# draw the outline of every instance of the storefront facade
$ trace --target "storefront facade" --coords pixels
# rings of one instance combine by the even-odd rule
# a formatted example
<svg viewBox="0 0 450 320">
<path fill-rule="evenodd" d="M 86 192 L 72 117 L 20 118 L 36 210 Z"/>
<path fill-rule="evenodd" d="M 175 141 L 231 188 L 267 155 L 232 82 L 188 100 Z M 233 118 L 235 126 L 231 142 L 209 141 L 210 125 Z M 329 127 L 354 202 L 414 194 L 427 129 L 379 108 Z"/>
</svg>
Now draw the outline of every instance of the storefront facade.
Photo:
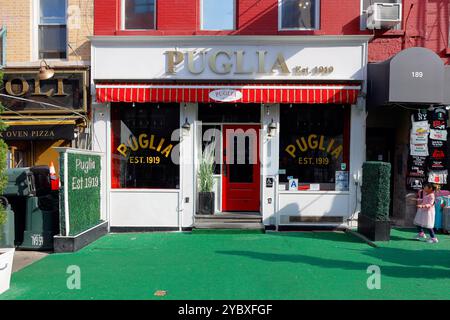
<svg viewBox="0 0 450 320">
<path fill-rule="evenodd" d="M 95 150 L 105 153 L 104 179 L 107 183 L 106 205 L 111 228 L 146 228 L 181 229 L 194 227 L 198 207 L 198 179 L 199 165 L 206 146 L 215 145 L 214 189 L 216 213 L 235 212 L 260 215 L 266 228 L 294 225 L 346 225 L 356 218 L 359 210 L 361 167 L 365 157 L 365 98 L 368 36 L 118 36 L 92 36 L 93 145 Z"/>
<path fill-rule="evenodd" d="M 68 147 L 87 148 L 89 139 L 87 138 L 89 123 L 87 116 L 89 97 L 89 73 L 87 68 L 62 68 L 56 69 L 53 78 L 40 81 L 38 69 L 31 67 L 7 68 L 3 70 L 3 86 L 0 92 L 0 100 L 5 109 L 1 117 L 8 126 L 5 131 L 0 133 L 0 137 L 5 140 L 9 147 L 8 168 L 27 167 L 53 164 L 57 173 L 59 172 L 59 156 L 53 147 Z"/>
<path fill-rule="evenodd" d="M 429 49 L 421 47 L 413 47 L 401 51 L 389 59 L 379 63 L 370 63 L 368 67 L 368 81 L 367 160 L 391 162 L 392 168 L 391 191 L 391 217 L 397 225 L 412 226 L 417 209 L 416 202 L 417 192 L 428 182 L 435 184 L 442 190 L 449 190 L 448 175 L 449 165 L 448 161 L 449 149 L 447 141 L 449 101 L 447 95 L 449 83 L 446 72 L 447 68 L 441 58 L 434 52 Z M 436 195 L 446 195 L 448 191 L 438 191 Z M 416 61 L 421 61 L 419 66 Z"/>
</svg>

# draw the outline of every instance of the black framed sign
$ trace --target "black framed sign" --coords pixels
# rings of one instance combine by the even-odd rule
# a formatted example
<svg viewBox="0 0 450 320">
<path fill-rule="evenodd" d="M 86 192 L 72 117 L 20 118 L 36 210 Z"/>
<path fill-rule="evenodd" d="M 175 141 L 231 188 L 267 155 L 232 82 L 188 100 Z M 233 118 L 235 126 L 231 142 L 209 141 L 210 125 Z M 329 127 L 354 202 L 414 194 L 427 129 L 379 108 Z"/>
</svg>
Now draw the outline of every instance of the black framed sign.
<svg viewBox="0 0 450 320">
<path fill-rule="evenodd" d="M 62 114 L 76 112 L 84 113 L 87 109 L 88 93 L 87 87 L 88 83 L 88 74 L 86 70 L 55 70 L 55 74 L 51 79 L 45 80 L 38 80 L 38 70 L 4 69 L 3 86 L 0 90 L 0 100 L 5 108 L 4 114 L 21 112 L 44 113 L 55 113 Z"/>
<path fill-rule="evenodd" d="M 75 125 L 65 125 L 42 125 L 20 126 L 10 126 L 4 131 L 0 133 L 0 138 L 6 141 L 11 140 L 74 140 L 74 133 Z"/>
</svg>

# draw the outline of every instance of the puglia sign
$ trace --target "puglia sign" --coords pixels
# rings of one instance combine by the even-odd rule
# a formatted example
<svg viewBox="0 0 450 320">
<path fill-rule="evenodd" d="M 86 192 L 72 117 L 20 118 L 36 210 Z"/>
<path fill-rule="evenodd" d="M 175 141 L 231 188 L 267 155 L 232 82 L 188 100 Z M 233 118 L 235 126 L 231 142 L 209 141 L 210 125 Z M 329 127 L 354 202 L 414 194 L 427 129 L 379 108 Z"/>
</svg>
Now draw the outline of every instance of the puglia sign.
<svg viewBox="0 0 450 320">
<path fill-rule="evenodd" d="M 343 152 L 343 148 L 342 144 L 338 144 L 335 139 L 329 139 L 322 135 L 310 134 L 309 136 L 305 136 L 297 138 L 295 144 L 291 144 L 286 147 L 285 150 L 292 158 L 298 158 L 298 164 L 303 165 L 328 165 L 331 161 L 326 157 L 304 157 L 303 154 L 311 150 L 318 150 L 328 154 L 337 160 L 340 158 Z"/>
<path fill-rule="evenodd" d="M 160 156 L 151 157 L 145 156 L 134 156 L 128 157 L 132 152 L 136 152 L 139 150 L 153 150 L 158 153 L 165 158 L 169 157 L 174 146 L 171 143 L 167 142 L 165 138 L 159 137 L 153 134 L 148 134 L 142 133 L 137 137 L 133 136 L 129 139 L 127 143 L 123 143 L 118 146 L 117 150 L 120 154 L 128 159 L 129 163 L 134 164 L 159 164 L 161 160 Z"/>
<path fill-rule="evenodd" d="M 278 73 L 284 75 L 328 75 L 335 71 L 333 66 L 289 66 L 284 54 L 280 52 L 273 58 L 268 58 L 268 51 L 264 50 L 257 50 L 253 52 L 247 52 L 243 50 L 213 50 L 209 51 L 203 50 L 187 50 L 185 51 L 166 51 L 166 74 L 172 75 L 176 75 L 179 67 L 184 66 L 192 75 L 199 75 L 203 73 L 207 70 L 219 75 L 226 75 L 230 74 L 239 75 L 249 75 L 254 74 L 265 75 Z"/>
</svg>

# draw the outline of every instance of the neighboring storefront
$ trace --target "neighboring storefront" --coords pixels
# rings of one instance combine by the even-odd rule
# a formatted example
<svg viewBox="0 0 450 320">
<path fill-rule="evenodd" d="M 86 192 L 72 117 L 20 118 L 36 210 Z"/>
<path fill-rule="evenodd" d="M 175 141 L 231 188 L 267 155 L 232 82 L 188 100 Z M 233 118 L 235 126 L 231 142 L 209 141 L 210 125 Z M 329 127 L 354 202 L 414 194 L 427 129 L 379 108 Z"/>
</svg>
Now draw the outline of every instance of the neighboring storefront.
<svg viewBox="0 0 450 320">
<path fill-rule="evenodd" d="M 445 67 L 443 62 L 439 56 L 429 49 L 416 47 L 402 51 L 390 59 L 380 63 L 368 64 L 368 107 L 367 130 L 367 160 L 386 161 L 392 163 L 391 208 L 391 216 L 398 224 L 407 225 L 412 225 L 416 210 L 415 202 L 416 192 L 422 188 L 424 183 L 429 182 L 435 183 L 443 189 L 448 189 L 449 152 L 447 140 L 448 126 L 448 89 L 450 81 L 446 82 Z"/>
<path fill-rule="evenodd" d="M 104 181 L 108 183 L 106 203 L 111 228 L 191 228 L 193 224 L 198 205 L 198 170 L 203 150 L 211 143 L 216 147 L 214 186 L 216 212 L 244 212 L 261 215 L 266 227 L 309 224 L 340 225 L 349 223 L 359 211 L 361 167 L 365 159 L 365 96 L 368 36 L 223 36 L 173 37 L 95 36 L 92 40 L 93 135 L 93 149 L 106 153 Z"/>
<path fill-rule="evenodd" d="M 87 147 L 86 143 L 91 140 L 87 138 L 89 132 L 87 115 L 89 96 L 89 72 L 86 68 L 76 69 L 56 69 L 53 77 L 47 80 L 39 80 L 38 69 L 34 68 L 6 68 L 4 72 L 3 86 L 0 91 L 0 99 L 5 109 L 2 116 L 8 126 L 6 130 L 0 133 L 0 137 L 5 140 L 9 148 L 8 166 L 12 168 L 54 164 L 57 174 L 59 170 L 58 154 L 53 147 Z"/>
</svg>

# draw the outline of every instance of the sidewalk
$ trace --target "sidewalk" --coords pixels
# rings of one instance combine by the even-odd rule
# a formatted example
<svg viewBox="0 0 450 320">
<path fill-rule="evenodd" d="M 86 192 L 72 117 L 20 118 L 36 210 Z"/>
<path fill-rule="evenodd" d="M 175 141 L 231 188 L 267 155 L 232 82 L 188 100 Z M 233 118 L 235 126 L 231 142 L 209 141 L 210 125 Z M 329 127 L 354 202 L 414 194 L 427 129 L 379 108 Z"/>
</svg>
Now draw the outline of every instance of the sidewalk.
<svg viewBox="0 0 450 320">
<path fill-rule="evenodd" d="M 441 243 L 431 244 L 411 240 L 414 235 L 413 230 L 392 230 L 392 240 L 388 243 L 378 243 L 379 248 L 373 248 L 351 235 L 339 232 L 292 232 L 257 234 L 201 234 L 177 233 L 109 234 L 77 253 L 69 254 L 52 254 L 13 274 L 11 289 L 0 297 L 0 299 L 450 299 L 450 236 L 440 235 Z M 366 270 L 371 264 L 381 267 L 381 290 L 369 290 L 366 285 L 369 275 Z M 79 266 L 81 273 L 81 290 L 69 290 L 66 284 L 69 276 L 66 272 L 68 266 Z M 162 291 L 162 296 L 154 295 L 158 291 Z"/>
</svg>

